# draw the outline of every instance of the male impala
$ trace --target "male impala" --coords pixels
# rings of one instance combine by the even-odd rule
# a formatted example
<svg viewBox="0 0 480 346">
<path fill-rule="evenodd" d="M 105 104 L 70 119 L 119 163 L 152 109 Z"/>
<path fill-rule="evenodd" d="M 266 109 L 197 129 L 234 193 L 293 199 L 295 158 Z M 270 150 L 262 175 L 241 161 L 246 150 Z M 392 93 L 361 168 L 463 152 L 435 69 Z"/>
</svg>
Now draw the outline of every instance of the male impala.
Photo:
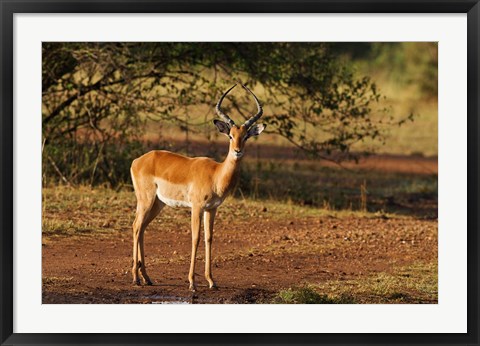
<svg viewBox="0 0 480 346">
<path fill-rule="evenodd" d="M 144 233 L 147 226 L 158 214 L 166 204 L 171 207 L 187 207 L 191 209 L 192 247 L 189 275 L 190 290 L 195 291 L 194 273 L 196 253 L 199 242 L 202 213 L 204 219 L 205 241 L 205 276 L 210 288 L 216 287 L 211 272 L 211 246 L 213 235 L 213 225 L 217 209 L 234 187 L 246 140 L 250 137 L 259 135 L 265 128 L 264 124 L 253 125 L 261 116 L 263 112 L 262 108 L 256 96 L 245 85 L 241 86 L 254 97 L 258 112 L 241 126 L 237 126 L 221 109 L 221 104 L 224 98 L 236 85 L 234 85 L 222 95 L 216 107 L 216 112 L 224 121 L 217 120 L 213 121 L 218 130 L 230 138 L 229 152 L 222 164 L 205 157 L 190 158 L 166 151 L 156 150 L 148 153 L 134 160 L 131 167 L 131 174 L 137 200 L 136 218 L 133 224 L 133 266 L 132 271 L 134 284 L 140 285 L 139 270 L 144 284 L 151 285 L 151 281 L 146 272 L 144 256 Z"/>
</svg>

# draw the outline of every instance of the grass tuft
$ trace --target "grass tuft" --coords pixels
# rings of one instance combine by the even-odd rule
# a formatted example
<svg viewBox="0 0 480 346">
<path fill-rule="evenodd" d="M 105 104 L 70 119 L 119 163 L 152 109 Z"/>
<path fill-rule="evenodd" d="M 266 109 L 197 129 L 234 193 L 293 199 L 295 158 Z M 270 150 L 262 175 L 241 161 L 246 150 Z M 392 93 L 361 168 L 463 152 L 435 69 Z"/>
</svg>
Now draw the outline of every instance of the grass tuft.
<svg viewBox="0 0 480 346">
<path fill-rule="evenodd" d="M 358 277 L 353 280 L 333 280 L 320 284 L 315 285 L 309 284 L 280 291 L 271 302 L 281 304 L 398 304 L 438 303 L 438 284 L 437 263 L 417 263 L 413 265 L 397 268 L 391 273 L 380 273 L 364 277 Z"/>
<path fill-rule="evenodd" d="M 273 302 L 277 304 L 351 304 L 355 303 L 354 298 L 346 294 L 338 296 L 330 296 L 323 294 L 319 294 L 313 286 L 309 285 L 304 286 L 295 288 L 289 288 L 289 289 L 280 291 L 274 299 Z"/>
<path fill-rule="evenodd" d="M 417 263 L 407 266 L 394 268 L 391 272 L 383 272 L 361 278 L 356 278 L 352 280 L 333 280 L 317 285 L 316 289 L 334 297 L 340 297 L 344 295 L 348 295 L 353 296 L 358 303 L 375 303 L 379 304 L 390 303 L 437 303 L 438 299 L 438 268 L 436 263 Z"/>
</svg>

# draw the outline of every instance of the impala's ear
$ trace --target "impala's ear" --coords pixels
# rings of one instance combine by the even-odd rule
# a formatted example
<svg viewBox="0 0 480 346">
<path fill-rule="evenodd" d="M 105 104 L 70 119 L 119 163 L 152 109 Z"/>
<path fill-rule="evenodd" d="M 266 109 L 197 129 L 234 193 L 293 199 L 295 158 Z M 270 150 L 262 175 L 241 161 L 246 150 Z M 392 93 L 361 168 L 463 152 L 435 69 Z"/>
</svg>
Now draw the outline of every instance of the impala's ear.
<svg viewBox="0 0 480 346">
<path fill-rule="evenodd" d="M 219 131 L 220 132 L 228 135 L 230 131 L 230 126 L 226 123 L 220 120 L 214 119 L 216 120 L 213 120 L 214 125 L 216 126 Z"/>
<path fill-rule="evenodd" d="M 254 136 L 258 136 L 261 132 L 263 132 L 266 127 L 266 125 L 264 124 L 258 124 L 253 126 L 248 130 L 247 134 L 247 138 Z"/>
</svg>

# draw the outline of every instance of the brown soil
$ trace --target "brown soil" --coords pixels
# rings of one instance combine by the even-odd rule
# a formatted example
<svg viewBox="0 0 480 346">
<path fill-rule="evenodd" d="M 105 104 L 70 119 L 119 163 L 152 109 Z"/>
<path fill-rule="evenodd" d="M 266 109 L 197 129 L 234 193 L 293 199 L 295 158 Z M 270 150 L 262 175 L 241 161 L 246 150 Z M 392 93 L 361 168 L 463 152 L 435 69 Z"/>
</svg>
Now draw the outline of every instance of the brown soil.
<svg viewBox="0 0 480 346">
<path fill-rule="evenodd" d="M 71 237 L 63 236 L 43 236 L 43 303 L 150 303 L 173 302 L 206 303 L 257 303 L 268 302 L 279 290 L 300 285 L 304 283 L 317 284 L 332 280 L 348 280 L 360 278 L 380 272 L 391 272 L 401 266 L 423 261 L 428 262 L 437 260 L 437 221 L 408 218 L 375 218 L 351 217 L 337 218 L 329 216 L 319 217 L 306 217 L 299 220 L 270 218 L 267 210 L 263 210 L 263 216 L 231 222 L 226 218 L 219 217 L 215 227 L 213 275 L 219 288 L 215 290 L 208 289 L 203 274 L 203 243 L 199 247 L 196 272 L 198 290 L 195 294 L 189 293 L 187 278 L 190 254 L 190 231 L 186 228 L 162 227 L 161 216 L 148 227 L 146 237 L 146 265 L 154 286 L 134 286 L 131 282 L 131 251 L 132 241 L 129 229 L 96 235 L 89 234 Z M 188 218 L 187 211 L 173 211 L 183 217 Z"/>
</svg>

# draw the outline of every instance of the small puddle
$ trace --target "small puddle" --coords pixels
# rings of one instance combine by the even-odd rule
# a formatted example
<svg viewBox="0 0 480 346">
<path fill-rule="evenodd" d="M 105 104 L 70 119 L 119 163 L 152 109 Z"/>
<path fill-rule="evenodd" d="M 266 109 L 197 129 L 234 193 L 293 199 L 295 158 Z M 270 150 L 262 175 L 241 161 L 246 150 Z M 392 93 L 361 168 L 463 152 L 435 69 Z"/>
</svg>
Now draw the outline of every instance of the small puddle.
<svg viewBox="0 0 480 346">
<path fill-rule="evenodd" d="M 151 304 L 200 304 L 198 303 L 204 304 L 215 303 L 215 301 L 214 300 L 210 300 L 203 298 L 199 298 L 198 296 L 194 295 L 190 297 L 186 298 L 187 297 L 181 297 L 165 295 L 159 295 L 155 294 L 157 295 L 152 295 L 147 297 L 151 302 Z"/>
<path fill-rule="evenodd" d="M 151 303 L 154 304 L 192 304 L 190 303 L 192 302 L 185 298 L 181 298 L 173 296 L 161 295 L 153 295 L 148 297 L 151 299 Z"/>
</svg>

